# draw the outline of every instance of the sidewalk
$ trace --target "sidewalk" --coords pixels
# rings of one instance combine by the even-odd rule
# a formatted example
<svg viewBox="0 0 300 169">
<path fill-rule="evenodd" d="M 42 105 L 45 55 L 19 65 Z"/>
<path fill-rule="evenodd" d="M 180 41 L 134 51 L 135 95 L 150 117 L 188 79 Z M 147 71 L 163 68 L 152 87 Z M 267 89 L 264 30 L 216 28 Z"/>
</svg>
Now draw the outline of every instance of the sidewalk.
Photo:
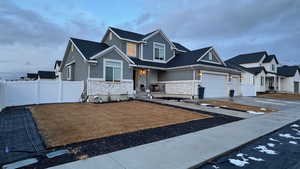
<svg viewBox="0 0 300 169">
<path fill-rule="evenodd" d="M 209 159 L 238 147 L 253 140 L 276 130 L 288 124 L 300 119 L 299 107 L 280 112 L 276 112 L 271 114 L 258 116 L 212 128 L 156 142 L 135 147 L 107 154 L 98 156 L 84 160 L 73 162 L 50 168 L 53 169 L 99 169 L 97 168 L 106 169 L 175 169 L 186 169 L 204 162 Z"/>
</svg>

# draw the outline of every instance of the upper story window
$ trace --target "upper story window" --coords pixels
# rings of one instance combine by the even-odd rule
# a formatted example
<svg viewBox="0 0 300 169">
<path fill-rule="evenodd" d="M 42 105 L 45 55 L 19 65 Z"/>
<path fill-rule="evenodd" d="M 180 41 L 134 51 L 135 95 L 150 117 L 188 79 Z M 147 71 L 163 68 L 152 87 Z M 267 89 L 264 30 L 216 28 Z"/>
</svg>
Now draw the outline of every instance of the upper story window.
<svg viewBox="0 0 300 169">
<path fill-rule="evenodd" d="M 136 53 L 137 45 L 134 43 L 127 42 L 127 54 L 128 56 L 132 56 L 136 57 Z"/>
<path fill-rule="evenodd" d="M 104 62 L 105 68 L 105 79 L 106 81 L 119 82 L 121 81 L 122 71 L 122 62 L 120 61 L 105 60 Z"/>
<path fill-rule="evenodd" d="M 271 70 L 274 71 L 275 71 L 275 65 L 273 63 L 271 66 Z"/>
<path fill-rule="evenodd" d="M 112 40 L 112 32 L 109 32 L 109 40 Z"/>
<path fill-rule="evenodd" d="M 154 42 L 153 45 L 154 60 L 158 60 L 162 61 L 165 60 L 165 44 L 158 43 Z"/>
</svg>

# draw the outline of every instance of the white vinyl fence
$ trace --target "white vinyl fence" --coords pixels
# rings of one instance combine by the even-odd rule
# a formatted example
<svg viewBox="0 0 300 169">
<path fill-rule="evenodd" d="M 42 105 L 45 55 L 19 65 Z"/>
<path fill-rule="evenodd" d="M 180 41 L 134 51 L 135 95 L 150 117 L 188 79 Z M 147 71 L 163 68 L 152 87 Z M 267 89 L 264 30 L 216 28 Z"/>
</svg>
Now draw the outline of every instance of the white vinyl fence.
<svg viewBox="0 0 300 169">
<path fill-rule="evenodd" d="M 16 106 L 34 104 L 56 103 L 73 102 L 79 102 L 84 88 L 84 81 L 71 81 L 49 80 L 37 80 L 35 81 L 12 81 L 0 82 L 0 110 L 5 107 L 12 106 Z"/>
<path fill-rule="evenodd" d="M 243 84 L 242 86 L 241 84 L 241 92 L 242 96 L 256 96 L 256 90 L 255 85 L 247 85 Z"/>
</svg>

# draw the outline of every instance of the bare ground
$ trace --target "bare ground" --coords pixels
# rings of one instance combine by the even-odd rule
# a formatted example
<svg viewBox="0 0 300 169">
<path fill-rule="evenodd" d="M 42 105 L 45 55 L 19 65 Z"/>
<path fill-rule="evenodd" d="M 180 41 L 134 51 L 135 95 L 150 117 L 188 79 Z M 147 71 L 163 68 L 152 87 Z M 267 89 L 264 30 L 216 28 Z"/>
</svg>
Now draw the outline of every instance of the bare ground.
<svg viewBox="0 0 300 169">
<path fill-rule="evenodd" d="M 65 104 L 56 104 L 40 105 L 31 107 L 32 114 L 35 119 L 48 148 L 50 147 L 61 146 L 72 143 L 78 142 L 115 135 L 151 128 L 155 128 L 185 122 L 213 117 L 213 116 L 178 108 L 149 103 L 138 101 L 131 101 L 129 102 L 110 103 L 100 104 L 83 104 L 79 103 Z"/>
</svg>

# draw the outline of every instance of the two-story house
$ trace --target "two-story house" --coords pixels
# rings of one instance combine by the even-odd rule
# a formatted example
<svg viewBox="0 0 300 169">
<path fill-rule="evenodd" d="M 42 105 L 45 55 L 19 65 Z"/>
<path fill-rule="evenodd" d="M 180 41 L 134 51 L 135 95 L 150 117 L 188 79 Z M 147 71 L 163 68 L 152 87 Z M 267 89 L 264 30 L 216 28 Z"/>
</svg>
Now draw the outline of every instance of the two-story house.
<svg viewBox="0 0 300 169">
<path fill-rule="evenodd" d="M 230 67 L 238 69 L 242 72 L 242 79 L 241 84 L 251 84 L 255 86 L 257 92 L 280 92 L 299 93 L 299 66 L 281 66 L 278 61 L 275 55 L 270 55 L 265 51 L 261 52 L 251 53 L 245 54 L 241 54 L 230 59 L 225 61 Z"/>
<path fill-rule="evenodd" d="M 229 94 L 229 90 L 235 90 L 236 95 L 240 94 L 240 71 L 236 69 L 229 67 L 225 64 L 213 47 L 208 47 L 195 50 L 191 50 L 178 43 L 171 41 L 162 30 L 156 30 L 146 34 L 142 34 L 109 27 L 100 42 L 96 42 L 72 38 L 69 41 L 61 66 L 62 80 L 83 80 L 85 83 L 85 91 L 88 96 L 92 96 L 97 95 L 103 97 L 125 95 L 131 95 L 135 93 L 146 93 L 172 95 L 183 97 L 196 97 L 198 94 L 198 85 L 205 87 L 205 97 L 227 97 Z"/>
</svg>

